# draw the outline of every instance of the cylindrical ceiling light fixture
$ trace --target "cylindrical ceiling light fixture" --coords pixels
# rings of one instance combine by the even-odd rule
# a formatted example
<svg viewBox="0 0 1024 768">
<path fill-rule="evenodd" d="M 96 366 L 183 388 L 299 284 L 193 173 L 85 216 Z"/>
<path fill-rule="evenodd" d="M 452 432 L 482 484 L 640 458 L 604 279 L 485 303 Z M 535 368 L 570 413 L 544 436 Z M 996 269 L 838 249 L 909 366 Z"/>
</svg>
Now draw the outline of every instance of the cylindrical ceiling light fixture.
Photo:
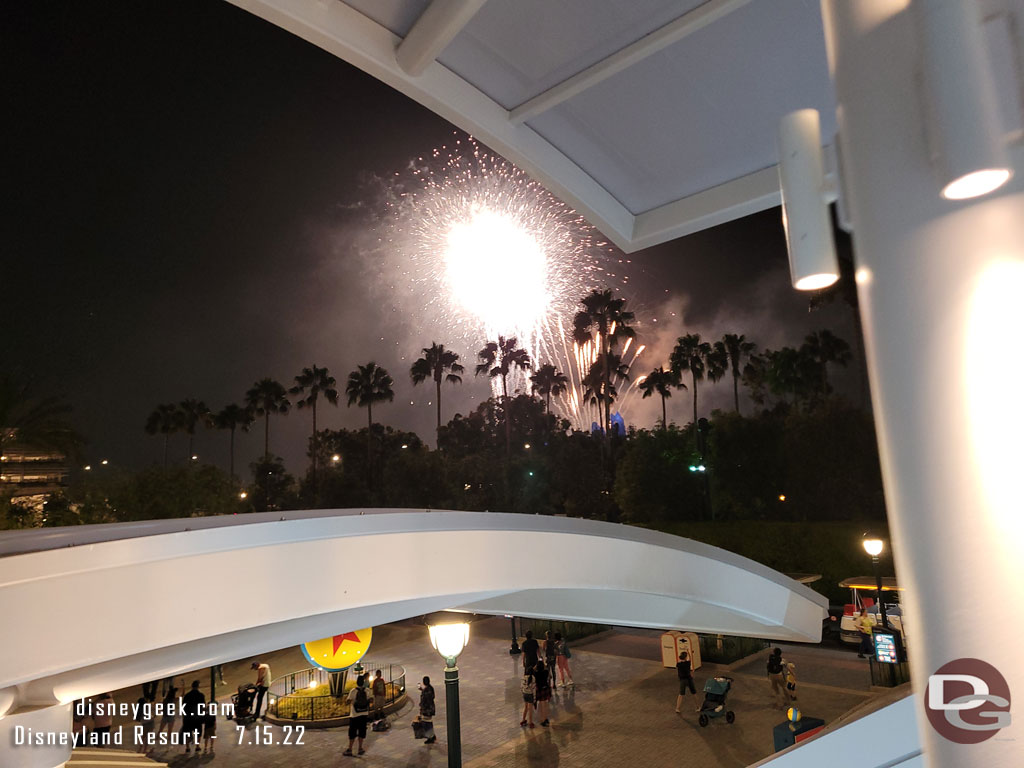
<svg viewBox="0 0 1024 768">
<path fill-rule="evenodd" d="M 922 53 L 922 73 L 927 104 L 927 132 L 939 178 L 942 196 L 953 201 L 985 195 L 1001 187 L 1011 176 L 1011 167 L 1008 161 L 999 128 L 994 85 L 989 64 L 986 59 L 980 2 L 956 0 L 914 0 L 914 10 L 921 33 Z"/>
<path fill-rule="evenodd" d="M 820 140 L 820 116 L 816 109 L 802 109 L 784 116 L 780 121 L 779 134 L 779 170 L 783 207 L 783 223 L 786 234 L 793 287 L 799 290 L 819 290 L 835 283 L 840 276 L 827 200 L 828 196 L 825 181 L 824 164 Z"/>
</svg>

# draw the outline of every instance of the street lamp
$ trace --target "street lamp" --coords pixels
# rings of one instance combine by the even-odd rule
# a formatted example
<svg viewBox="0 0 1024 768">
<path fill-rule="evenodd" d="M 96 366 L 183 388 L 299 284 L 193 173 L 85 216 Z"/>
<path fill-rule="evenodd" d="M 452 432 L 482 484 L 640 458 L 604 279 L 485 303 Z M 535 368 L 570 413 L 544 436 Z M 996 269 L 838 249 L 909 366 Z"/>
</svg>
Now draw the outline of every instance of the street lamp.
<svg viewBox="0 0 1024 768">
<path fill-rule="evenodd" d="M 469 641 L 469 623 L 455 618 L 443 618 L 439 621 L 427 625 L 432 646 L 446 661 L 445 676 L 447 728 L 448 742 L 448 768 L 461 768 L 461 733 L 460 724 L 457 659 Z"/>
<path fill-rule="evenodd" d="M 882 594 L 882 580 L 879 569 L 879 557 L 884 547 L 883 540 L 869 533 L 864 533 L 863 546 L 867 554 L 871 556 L 872 560 L 877 592 L 877 601 L 880 608 L 882 623 L 883 627 L 888 628 L 888 620 Z"/>
</svg>

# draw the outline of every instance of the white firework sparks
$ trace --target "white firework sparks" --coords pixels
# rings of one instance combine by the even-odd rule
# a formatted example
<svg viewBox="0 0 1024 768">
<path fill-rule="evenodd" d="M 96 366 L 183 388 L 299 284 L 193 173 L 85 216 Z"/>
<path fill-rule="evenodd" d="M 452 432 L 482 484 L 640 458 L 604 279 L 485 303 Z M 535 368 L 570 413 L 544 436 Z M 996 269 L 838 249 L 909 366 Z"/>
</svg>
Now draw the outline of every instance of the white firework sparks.
<svg viewBox="0 0 1024 768">
<path fill-rule="evenodd" d="M 578 428 L 588 428 L 599 411 L 583 401 L 583 380 L 596 354 L 589 344 L 581 348 L 572 342 L 571 325 L 581 297 L 594 287 L 605 287 L 615 282 L 628 285 L 628 276 L 615 272 L 630 263 L 577 213 L 512 164 L 486 151 L 474 139 L 459 139 L 413 164 L 408 175 L 396 174 L 385 258 L 394 258 L 411 291 L 423 328 L 442 329 L 447 345 L 459 341 L 473 352 L 499 336 L 514 336 L 529 353 L 535 367 L 550 362 L 570 379 L 569 391 L 556 401 L 560 412 Z M 529 372 L 510 375 L 509 391 L 530 392 Z M 636 349 L 627 362 L 632 364 L 640 350 Z"/>
</svg>

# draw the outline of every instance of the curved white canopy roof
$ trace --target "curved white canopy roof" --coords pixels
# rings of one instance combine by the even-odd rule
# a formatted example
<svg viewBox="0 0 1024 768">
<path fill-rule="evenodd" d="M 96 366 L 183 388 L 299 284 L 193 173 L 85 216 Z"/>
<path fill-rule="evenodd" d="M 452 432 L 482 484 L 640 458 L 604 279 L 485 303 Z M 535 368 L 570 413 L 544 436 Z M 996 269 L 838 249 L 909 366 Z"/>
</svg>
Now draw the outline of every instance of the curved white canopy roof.
<svg viewBox="0 0 1024 768">
<path fill-rule="evenodd" d="M 775 571 L 740 556 L 690 540 L 633 527 L 576 519 L 493 513 L 387 510 L 330 510 L 160 521 L 34 531 L 0 537 L 0 614 L 0 689 L 27 683 L 19 699 L 39 703 L 65 701 L 193 668 L 218 663 L 349 630 L 447 609 L 723 633 L 781 639 L 818 641 L 827 606 L 826 598 Z"/>
<path fill-rule="evenodd" d="M 822 136 L 833 136 L 835 107 L 826 59 L 818 0 L 435 0 L 229 0 L 361 68 L 448 119 L 527 171 L 583 214 L 618 246 L 630 252 L 779 204 L 776 137 L 780 116 L 808 106 L 822 111 Z"/>
</svg>

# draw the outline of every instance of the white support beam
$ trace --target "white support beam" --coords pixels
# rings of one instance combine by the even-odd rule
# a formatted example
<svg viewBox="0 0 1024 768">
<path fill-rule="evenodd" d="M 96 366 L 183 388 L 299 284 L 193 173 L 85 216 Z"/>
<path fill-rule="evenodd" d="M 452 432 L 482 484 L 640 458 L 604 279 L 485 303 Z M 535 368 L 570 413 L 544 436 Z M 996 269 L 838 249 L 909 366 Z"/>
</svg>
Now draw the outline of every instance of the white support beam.
<svg viewBox="0 0 1024 768">
<path fill-rule="evenodd" d="M 415 77 L 420 76 L 463 28 L 487 0 L 433 0 L 416 22 L 396 50 L 396 58 L 402 69 L 408 74 Z"/>
<path fill-rule="evenodd" d="M 552 87 L 511 110 L 510 118 L 513 122 L 522 123 L 548 110 L 707 26 L 719 19 L 748 4 L 751 0 L 708 0 L 701 5 L 666 25 L 657 29 L 635 42 Z"/>
<path fill-rule="evenodd" d="M 628 252 L 632 250 L 629 239 L 635 217 L 621 203 L 562 152 L 528 126 L 511 123 L 508 111 L 459 76 L 437 63 L 430 64 L 420 77 L 411 77 L 398 64 L 394 53 L 402 39 L 344 3 L 315 0 L 227 0 L 232 3 L 344 60 L 399 91 L 475 137 L 541 183 L 553 194 L 573 207 L 617 246 Z"/>
</svg>

